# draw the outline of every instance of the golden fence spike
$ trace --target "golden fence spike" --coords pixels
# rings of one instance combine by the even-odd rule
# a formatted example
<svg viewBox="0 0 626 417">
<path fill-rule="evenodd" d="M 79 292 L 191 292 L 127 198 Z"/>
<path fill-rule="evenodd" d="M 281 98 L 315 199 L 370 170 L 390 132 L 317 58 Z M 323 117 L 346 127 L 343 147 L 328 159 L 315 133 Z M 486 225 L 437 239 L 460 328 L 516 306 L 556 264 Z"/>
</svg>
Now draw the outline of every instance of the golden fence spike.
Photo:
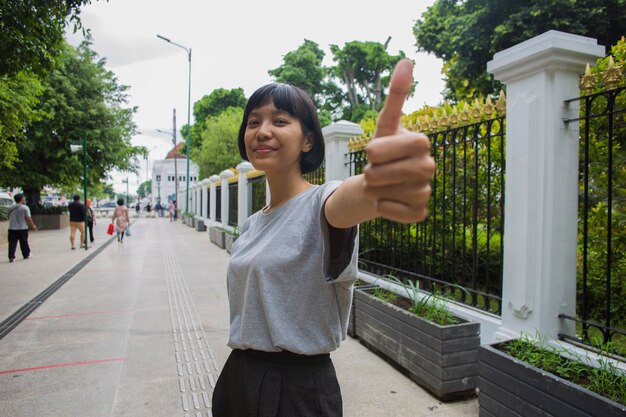
<svg viewBox="0 0 626 417">
<path fill-rule="evenodd" d="M 475 98 L 474 104 L 472 107 L 471 111 L 471 115 L 474 119 L 475 120 L 479 120 L 481 116 L 481 106 L 479 101 L 478 98 Z"/>
<path fill-rule="evenodd" d="M 497 111 L 500 116 L 505 116 L 506 114 L 506 98 L 505 94 L 503 90 L 500 90 L 500 94 L 495 106 Z"/>
<path fill-rule="evenodd" d="M 489 119 L 494 112 L 494 108 L 495 109 L 490 96 L 487 96 L 486 102 L 485 103 L 483 107 L 483 110 L 485 114 Z"/>
<path fill-rule="evenodd" d="M 603 72 L 602 76 L 605 87 L 609 90 L 616 88 L 622 75 L 620 67 L 615 66 L 614 60 L 612 56 L 609 56 L 609 59 L 607 67 Z"/>
<path fill-rule="evenodd" d="M 437 131 L 439 126 L 439 119 L 437 115 L 435 113 L 429 124 L 429 130 L 432 132 Z"/>
<path fill-rule="evenodd" d="M 460 116 L 460 119 L 463 124 L 466 124 L 470 119 L 469 107 L 467 103 L 464 103 L 463 109 Z"/>
<path fill-rule="evenodd" d="M 449 122 L 451 126 L 456 126 L 459 120 L 459 117 L 458 112 L 456 107 L 453 107 L 451 114 L 449 117 Z"/>
<path fill-rule="evenodd" d="M 580 83 L 580 87 L 583 91 L 584 95 L 590 95 L 592 92 L 596 84 L 596 80 L 595 76 L 591 72 L 590 66 L 587 62 L 585 70 L 585 74 L 581 78 Z"/>
<path fill-rule="evenodd" d="M 445 107 L 442 110 L 442 114 L 439 120 L 439 129 L 447 129 L 449 126 L 449 120 Z"/>
</svg>

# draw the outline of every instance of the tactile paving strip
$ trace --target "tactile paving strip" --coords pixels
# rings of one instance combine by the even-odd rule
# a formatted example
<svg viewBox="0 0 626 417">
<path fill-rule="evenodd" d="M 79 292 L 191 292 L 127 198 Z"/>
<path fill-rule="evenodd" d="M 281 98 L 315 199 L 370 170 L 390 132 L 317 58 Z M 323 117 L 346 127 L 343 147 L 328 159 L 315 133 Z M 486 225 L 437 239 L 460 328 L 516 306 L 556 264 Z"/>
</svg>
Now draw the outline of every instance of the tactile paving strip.
<svg viewBox="0 0 626 417">
<path fill-rule="evenodd" d="M 170 308 L 174 354 L 176 359 L 182 410 L 185 417 L 212 417 L 211 408 L 211 398 L 219 370 L 219 366 L 201 324 L 194 304 L 179 263 L 171 249 L 165 249 L 164 254 L 168 296 Z"/>
</svg>

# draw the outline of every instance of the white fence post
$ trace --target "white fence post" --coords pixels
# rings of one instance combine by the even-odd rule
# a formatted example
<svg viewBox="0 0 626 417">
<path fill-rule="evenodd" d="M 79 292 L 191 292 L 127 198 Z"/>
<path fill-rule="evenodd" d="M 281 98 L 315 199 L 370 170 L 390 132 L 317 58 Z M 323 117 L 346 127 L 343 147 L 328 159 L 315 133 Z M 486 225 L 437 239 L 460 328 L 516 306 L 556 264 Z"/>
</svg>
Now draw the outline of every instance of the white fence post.
<svg viewBox="0 0 626 417">
<path fill-rule="evenodd" d="M 230 170 L 224 170 L 220 173 L 221 183 L 221 223 L 223 227 L 227 227 L 229 223 L 229 188 L 228 179 L 236 175 Z"/>
<path fill-rule="evenodd" d="M 578 116 L 578 105 L 565 106 L 564 100 L 580 96 L 578 82 L 586 64 L 604 55 L 604 47 L 598 45 L 595 39 L 554 31 L 550 31 L 496 54 L 487 66 L 488 71 L 507 86 L 506 164 L 505 219 L 502 308 L 502 327 L 496 338 L 508 338 L 521 332 L 555 338 L 559 331 L 574 335 L 574 324 L 562 322 L 557 316 L 562 313 L 575 316 L 576 290 L 578 183 L 578 152 L 579 146 L 578 123 L 563 124 L 564 119 Z"/>
<path fill-rule="evenodd" d="M 243 161 L 236 166 L 236 168 L 239 174 L 238 181 L 238 216 L 237 223 L 240 230 L 242 228 L 245 221 L 249 215 L 250 207 L 249 209 L 248 188 L 248 182 L 247 173 L 253 169 L 251 162 Z"/>
<path fill-rule="evenodd" d="M 220 182 L 220 177 L 216 175 L 212 175 L 209 179 L 210 183 L 210 196 L 209 219 L 211 224 L 216 223 L 216 216 L 217 212 L 216 207 L 216 185 L 219 180 Z"/>
<path fill-rule="evenodd" d="M 350 168 L 345 157 L 348 152 L 348 141 L 352 138 L 359 137 L 363 132 L 361 126 L 352 122 L 342 120 L 325 127 L 322 130 L 324 137 L 326 152 L 325 162 L 326 166 L 326 181 L 335 180 L 346 180 L 350 175 Z"/>
<path fill-rule="evenodd" d="M 210 181 L 207 177 L 201 181 L 202 187 L 202 196 L 203 206 L 201 215 L 203 220 L 206 224 L 209 218 L 209 195 Z"/>
</svg>

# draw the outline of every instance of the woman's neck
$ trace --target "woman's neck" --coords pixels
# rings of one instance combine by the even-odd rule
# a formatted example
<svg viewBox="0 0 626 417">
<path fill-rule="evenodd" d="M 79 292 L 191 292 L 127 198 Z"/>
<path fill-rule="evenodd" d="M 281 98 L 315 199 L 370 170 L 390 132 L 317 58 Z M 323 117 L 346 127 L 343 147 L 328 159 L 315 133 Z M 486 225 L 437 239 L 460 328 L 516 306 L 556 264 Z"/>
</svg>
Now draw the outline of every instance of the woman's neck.
<svg viewBox="0 0 626 417">
<path fill-rule="evenodd" d="M 270 203 L 267 210 L 272 210 L 282 205 L 311 186 L 304 178 L 300 171 L 297 175 L 294 174 L 288 175 L 284 173 L 266 173 L 266 176 L 270 191 Z"/>
</svg>

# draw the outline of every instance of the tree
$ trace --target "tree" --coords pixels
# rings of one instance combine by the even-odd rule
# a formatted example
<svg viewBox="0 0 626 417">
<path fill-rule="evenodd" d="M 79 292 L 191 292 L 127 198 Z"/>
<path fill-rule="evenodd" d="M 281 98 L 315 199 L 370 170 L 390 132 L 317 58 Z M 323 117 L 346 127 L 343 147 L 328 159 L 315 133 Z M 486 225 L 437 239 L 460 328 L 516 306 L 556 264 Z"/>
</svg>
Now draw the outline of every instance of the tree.
<svg viewBox="0 0 626 417">
<path fill-rule="evenodd" d="M 195 150 L 200 148 L 202 140 L 201 133 L 205 129 L 207 120 L 213 117 L 219 116 L 223 112 L 232 107 L 237 108 L 244 108 L 247 101 L 242 88 L 234 88 L 230 90 L 219 88 L 214 90 L 208 95 L 203 96 L 202 98 L 194 103 L 193 112 L 195 123 L 191 128 L 191 138 L 190 147 L 192 155 Z M 188 126 L 184 125 L 181 129 L 181 134 L 187 139 Z M 181 153 L 186 154 L 186 147 L 182 148 Z"/>
<path fill-rule="evenodd" d="M 601 45 L 612 45 L 621 37 L 626 26 L 626 0 L 549 0 L 538 2 L 519 0 L 502 1 L 496 0 L 436 0 L 416 22 L 414 32 L 419 50 L 431 53 L 444 61 L 444 72 L 446 80 L 446 98 L 451 99 L 471 99 L 478 95 L 486 95 L 499 91 L 500 87 L 486 71 L 486 63 L 492 59 L 495 53 L 552 29 L 596 38 Z"/>
<path fill-rule="evenodd" d="M 43 90 L 39 81 L 32 73 L 23 71 L 11 76 L 0 76 L 0 150 L 0 169 L 13 169 L 18 159 L 18 142 L 24 139 L 24 128 L 32 121 L 36 120 L 38 114 L 35 110 L 39 96 Z"/>
<path fill-rule="evenodd" d="M 79 16 L 81 6 L 91 3 L 91 0 L 0 0 L 0 57 L 0 75 L 13 75 L 19 72 L 24 71 L 40 74 L 52 68 L 63 48 L 64 31 L 66 20 L 74 25 L 74 30 L 82 28 Z"/>
<path fill-rule="evenodd" d="M 145 149 L 132 147 L 130 139 L 135 127 L 132 118 L 136 108 L 124 108 L 127 86 L 119 85 L 114 74 L 104 68 L 105 60 L 98 59 L 86 40 L 77 49 L 65 44 L 57 66 L 42 81 L 43 92 L 39 104 L 34 108 L 41 116 L 26 127 L 24 134 L 25 139 L 17 143 L 19 163 L 12 168 L 0 171 L 0 186 L 23 188 L 30 205 L 39 201 L 40 190 L 46 185 L 57 186 L 73 186 L 82 179 L 82 155 L 70 155 L 70 143 L 87 139 L 88 181 L 92 186 L 106 177 L 106 173 L 112 169 L 135 170 L 137 162 L 136 157 L 145 153 Z"/>
<path fill-rule="evenodd" d="M 385 99 L 384 89 L 389 85 L 390 75 L 396 63 L 406 55 L 401 50 L 398 55 L 391 55 L 386 51 L 390 39 L 389 37 L 384 45 L 378 42 L 366 42 L 356 41 L 348 42 L 341 49 L 336 45 L 330 45 L 333 58 L 337 65 L 332 68 L 333 75 L 341 81 L 346 89 L 345 96 L 349 105 L 348 118 L 353 121 L 358 121 L 365 117 L 368 111 L 379 111 Z"/>
<path fill-rule="evenodd" d="M 273 77 L 276 82 L 281 83 L 285 83 L 296 86 L 305 90 L 319 109 L 324 102 L 326 69 L 321 65 L 325 54 L 318 44 L 312 41 L 305 39 L 303 43 L 296 50 L 291 51 L 284 55 L 282 65 L 274 69 L 268 71 L 268 74 Z"/>
<path fill-rule="evenodd" d="M 232 106 L 217 116 L 208 118 L 204 129 L 201 133 L 202 142 L 200 148 L 192 151 L 192 159 L 199 165 L 201 178 L 207 178 L 212 175 L 217 174 L 223 170 L 236 166 L 241 160 L 238 145 L 238 133 L 243 115 L 243 109 Z"/>
<path fill-rule="evenodd" d="M 137 194 L 139 198 L 143 198 L 150 194 L 151 190 L 152 184 L 151 180 L 146 180 L 148 181 L 145 181 L 141 184 L 140 185 L 137 190 Z"/>
</svg>

